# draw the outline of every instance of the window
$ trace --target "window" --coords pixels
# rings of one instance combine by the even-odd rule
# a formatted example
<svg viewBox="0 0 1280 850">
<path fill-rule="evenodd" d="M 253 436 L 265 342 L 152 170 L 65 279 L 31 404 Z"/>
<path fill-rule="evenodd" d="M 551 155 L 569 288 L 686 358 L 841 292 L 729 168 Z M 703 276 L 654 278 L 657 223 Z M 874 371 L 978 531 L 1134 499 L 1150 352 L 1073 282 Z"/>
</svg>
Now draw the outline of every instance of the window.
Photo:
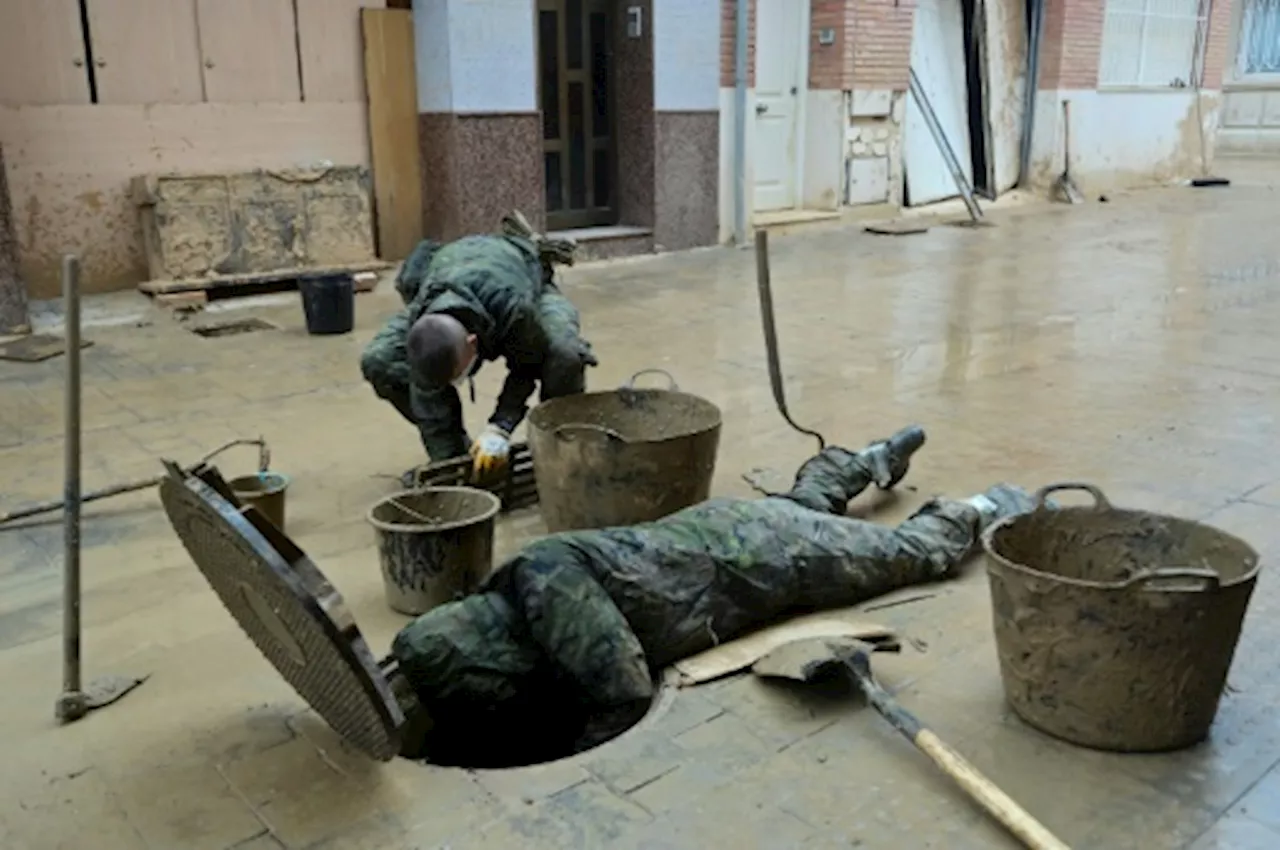
<svg viewBox="0 0 1280 850">
<path fill-rule="evenodd" d="M 1194 84 L 1193 76 L 1198 63 L 1198 51 L 1206 19 L 1203 0 L 1106 0 L 1099 79 L 1100 87 L 1184 88 Z"/>
<path fill-rule="evenodd" d="M 1241 7 L 1242 12 L 1237 60 L 1237 76 L 1242 77 L 1257 75 L 1280 74 L 1280 0 L 1242 0 Z"/>
</svg>

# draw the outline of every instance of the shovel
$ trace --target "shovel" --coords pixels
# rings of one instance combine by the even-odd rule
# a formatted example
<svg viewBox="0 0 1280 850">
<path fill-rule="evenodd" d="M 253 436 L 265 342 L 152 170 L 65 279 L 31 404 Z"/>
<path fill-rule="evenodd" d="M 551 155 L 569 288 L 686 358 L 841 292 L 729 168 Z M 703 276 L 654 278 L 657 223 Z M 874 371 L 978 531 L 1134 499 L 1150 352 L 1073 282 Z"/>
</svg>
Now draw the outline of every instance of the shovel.
<svg viewBox="0 0 1280 850">
<path fill-rule="evenodd" d="M 1031 850 L 1070 850 L 1066 845 L 902 706 L 876 682 L 871 672 L 870 653 L 876 648 L 859 640 L 843 638 L 806 638 L 782 645 L 755 662 L 751 670 L 757 676 L 811 682 L 832 670 L 842 668 L 852 676 L 872 706 L 901 733 L 923 752 L 969 796 Z"/>
<path fill-rule="evenodd" d="M 1064 135 L 1064 168 L 1055 185 L 1055 196 L 1062 202 L 1072 204 L 1081 204 L 1084 200 L 1083 195 L 1075 183 L 1071 175 L 1071 143 L 1070 102 L 1069 100 L 1062 103 Z"/>
</svg>

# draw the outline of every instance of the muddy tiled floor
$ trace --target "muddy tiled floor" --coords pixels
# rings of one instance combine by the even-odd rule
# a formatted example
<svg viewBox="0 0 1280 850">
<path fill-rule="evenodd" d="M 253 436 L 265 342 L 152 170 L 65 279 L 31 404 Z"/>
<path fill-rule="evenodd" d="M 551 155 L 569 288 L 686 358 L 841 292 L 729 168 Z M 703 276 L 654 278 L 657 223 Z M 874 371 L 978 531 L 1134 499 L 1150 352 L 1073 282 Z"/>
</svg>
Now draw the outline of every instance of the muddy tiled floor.
<svg viewBox="0 0 1280 850">
<path fill-rule="evenodd" d="M 179 547 L 152 492 L 90 506 L 85 524 L 85 657 L 88 673 L 149 673 L 152 679 L 123 702 L 62 730 L 51 723 L 59 682 L 59 531 L 57 519 L 0 531 L 0 847 L 190 850 L 293 848 L 893 848 L 1014 846 L 865 707 L 811 703 L 741 678 L 668 696 L 644 726 L 591 754 L 542 768 L 488 773 L 370 762 L 344 749 L 245 640 Z M 1120 503 L 1201 518 L 1245 536 L 1269 558 L 1280 538 L 1280 458 L 1273 452 L 1280 401 L 1280 244 L 1277 240 L 1280 170 L 1236 162 L 1232 189 L 1164 189 L 1074 208 L 1018 209 L 987 231 L 937 227 L 923 236 L 876 237 L 833 223 L 774 238 L 775 288 L 793 414 L 840 442 L 857 446 L 912 420 L 928 426 L 930 438 L 896 504 L 869 504 L 892 521 L 935 491 L 964 496 L 1003 479 L 1034 486 L 1063 478 L 1095 481 Z M 419 454 L 415 434 L 360 383 L 358 351 L 396 304 L 387 287 L 358 301 L 358 331 L 344 338 L 307 338 L 296 301 L 242 311 L 279 323 L 281 330 L 204 340 L 165 317 L 93 328 L 85 360 L 85 487 L 158 473 L 158 455 L 188 461 L 230 437 L 266 434 L 279 469 L 291 475 L 288 528 L 342 590 L 377 652 L 404 621 L 385 607 L 365 510 Z M 1027 729 L 1004 707 L 992 644 L 986 581 L 977 564 L 938 595 L 874 615 L 916 639 L 902 657 L 877 660 L 879 673 L 901 698 L 1076 848 L 1280 847 L 1280 662 L 1274 650 L 1280 585 L 1264 570 L 1211 741 L 1177 755 L 1124 757 L 1075 749 Z M 740 474 L 757 465 L 790 471 L 812 447 L 778 418 L 768 391 L 750 253 L 724 249 L 573 270 L 566 277 L 603 364 L 590 377 L 596 389 L 617 385 L 638 369 L 659 366 L 724 408 L 725 424 L 715 490 L 747 496 Z M 5 506 L 60 493 L 61 358 L 32 365 L 0 363 L 0 471 Z M 539 529 L 536 515 L 505 521 L 498 532 L 503 553 Z M 490 367 L 467 414 L 477 424 L 490 408 L 500 375 Z M 227 473 L 249 470 L 251 450 L 225 460 Z"/>
</svg>

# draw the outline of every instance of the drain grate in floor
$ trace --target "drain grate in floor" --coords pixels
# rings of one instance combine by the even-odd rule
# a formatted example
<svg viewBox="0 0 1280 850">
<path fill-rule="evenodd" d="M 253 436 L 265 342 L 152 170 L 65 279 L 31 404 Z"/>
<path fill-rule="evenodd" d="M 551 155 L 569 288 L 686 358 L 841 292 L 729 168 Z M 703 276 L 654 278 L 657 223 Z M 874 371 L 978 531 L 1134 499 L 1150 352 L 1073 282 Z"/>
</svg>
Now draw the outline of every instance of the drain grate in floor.
<svg viewBox="0 0 1280 850">
<path fill-rule="evenodd" d="M 212 323 L 207 323 L 197 326 L 190 327 L 191 332 L 202 337 L 212 338 L 236 335 L 266 330 L 279 330 L 278 326 L 270 322 L 257 318 L 244 319 Z"/>
</svg>

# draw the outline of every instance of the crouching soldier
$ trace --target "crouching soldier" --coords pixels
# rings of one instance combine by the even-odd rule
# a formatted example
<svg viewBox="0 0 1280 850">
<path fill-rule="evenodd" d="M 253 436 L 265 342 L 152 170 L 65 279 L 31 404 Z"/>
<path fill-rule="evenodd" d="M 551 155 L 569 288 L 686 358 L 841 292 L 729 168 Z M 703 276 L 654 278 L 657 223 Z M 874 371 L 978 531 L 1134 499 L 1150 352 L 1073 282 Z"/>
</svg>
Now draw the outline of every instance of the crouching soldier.
<svg viewBox="0 0 1280 850">
<path fill-rule="evenodd" d="M 528 412 L 528 399 L 539 386 L 541 401 L 585 391 L 585 367 L 598 365 L 588 342 L 581 336 L 579 312 L 554 283 L 554 266 L 573 264 L 575 244 L 537 236 L 518 212 L 504 218 L 502 234 L 469 236 L 442 246 L 424 240 L 404 263 L 395 285 L 406 307 L 390 319 L 363 351 L 361 371 L 379 397 L 389 402 L 418 429 L 427 454 L 433 462 L 471 454 L 477 475 L 486 475 L 506 467 L 511 434 Z M 473 443 L 465 432 L 458 386 L 469 383 L 483 362 L 505 358 L 508 370 L 495 410 L 483 432 Z"/>
</svg>

